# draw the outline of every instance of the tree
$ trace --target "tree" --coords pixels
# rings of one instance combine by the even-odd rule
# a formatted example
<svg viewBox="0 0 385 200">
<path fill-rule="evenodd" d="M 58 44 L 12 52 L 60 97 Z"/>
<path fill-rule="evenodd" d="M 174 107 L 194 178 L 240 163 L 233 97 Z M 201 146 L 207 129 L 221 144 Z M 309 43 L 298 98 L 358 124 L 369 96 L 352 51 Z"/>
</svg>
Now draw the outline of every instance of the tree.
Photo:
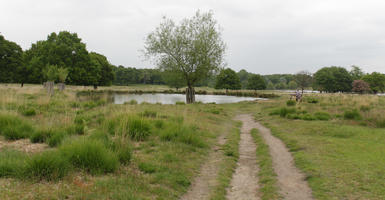
<svg viewBox="0 0 385 200">
<path fill-rule="evenodd" d="M 297 84 L 297 88 L 298 86 L 302 91 L 302 95 L 305 88 L 311 86 L 312 81 L 312 77 L 310 72 L 305 71 L 301 71 L 294 75 L 294 80 Z"/>
<path fill-rule="evenodd" d="M 65 82 L 69 72 L 67 68 L 61 67 L 60 66 L 57 70 L 57 77 L 59 82 L 58 86 L 60 91 L 63 91 L 65 88 Z"/>
<path fill-rule="evenodd" d="M 360 67 L 353 65 L 351 71 L 349 72 L 353 80 L 358 80 L 362 78 L 365 74 Z"/>
<path fill-rule="evenodd" d="M 266 89 L 267 86 L 266 83 L 265 79 L 260 75 L 256 74 L 254 74 L 249 77 L 248 82 L 247 89 L 256 90 L 254 91 L 258 90 L 262 90 Z"/>
<path fill-rule="evenodd" d="M 186 93 L 186 103 L 194 103 L 195 97 L 194 87 L 199 81 L 208 77 L 212 71 L 218 70 L 223 63 L 223 58 L 225 50 L 225 45 L 222 39 L 217 23 L 213 18 L 213 12 L 203 13 L 198 12 L 190 19 L 185 19 L 177 26 L 173 20 L 164 17 L 163 22 L 153 32 L 148 35 L 145 42 L 144 53 L 147 58 L 153 58 L 160 69 L 167 71 L 171 71 L 182 74 L 187 86 Z"/>
<path fill-rule="evenodd" d="M 23 69 L 23 60 L 22 58 L 23 52 L 20 46 L 13 42 L 6 40 L 1 34 L 0 36 L 0 83 L 13 83 L 18 82 L 23 79 L 22 78 L 21 73 Z"/>
<path fill-rule="evenodd" d="M 58 34 L 52 32 L 47 38 L 47 40 L 35 42 L 30 49 L 26 51 L 25 55 L 26 67 L 30 71 L 29 78 L 29 82 L 34 83 L 41 83 L 45 81 L 42 72 L 44 66 L 51 65 L 61 66 L 67 68 L 69 72 L 66 82 L 70 84 L 81 85 L 93 85 L 98 82 L 98 67 L 95 62 L 92 62 L 85 45 L 77 35 L 76 33 L 72 33 L 65 31 L 63 31 Z"/>
<path fill-rule="evenodd" d="M 352 85 L 352 78 L 348 71 L 345 68 L 332 66 L 333 67 L 325 67 L 317 71 L 314 75 L 315 85 L 316 89 L 320 90 L 322 93 L 322 91 L 331 92 L 347 92 L 351 91 Z"/>
<path fill-rule="evenodd" d="M 352 86 L 352 90 L 353 92 L 362 93 L 360 94 L 370 91 L 370 85 L 366 82 L 362 80 L 354 80 Z"/>
<path fill-rule="evenodd" d="M 44 68 L 43 73 L 47 81 L 45 84 L 45 86 L 49 95 L 53 95 L 54 93 L 54 83 L 58 78 L 58 69 L 57 65 L 48 65 Z"/>
<path fill-rule="evenodd" d="M 385 90 L 385 75 L 377 72 L 372 72 L 374 73 L 368 74 L 362 77 L 362 79 L 370 85 L 370 89 L 374 92 L 372 93 L 384 92 Z"/>
<path fill-rule="evenodd" d="M 250 74 L 245 70 L 243 69 L 241 70 L 237 73 L 239 77 L 241 84 L 242 88 L 247 88 L 247 82 Z"/>
<path fill-rule="evenodd" d="M 226 94 L 228 90 L 229 89 L 233 90 L 237 89 L 240 89 L 241 87 L 241 83 L 239 78 L 236 72 L 233 70 L 229 68 L 228 68 L 220 71 L 219 75 L 217 76 L 215 88 L 218 89 L 226 89 Z"/>
<path fill-rule="evenodd" d="M 166 71 L 164 72 L 163 73 L 163 79 L 169 87 L 173 87 L 174 88 L 178 91 L 178 89 L 183 87 L 186 86 L 185 81 L 182 74 L 179 74 L 175 72 L 171 71 Z"/>
<path fill-rule="evenodd" d="M 297 83 L 294 81 L 290 81 L 288 84 L 288 88 L 291 89 L 297 89 L 298 87 Z"/>
<path fill-rule="evenodd" d="M 97 81 L 93 84 L 94 86 L 95 87 L 99 85 L 100 86 L 108 86 L 112 84 L 112 82 L 114 79 L 113 67 L 109 62 L 105 56 L 94 52 L 89 53 L 91 60 L 96 67 L 97 71 L 96 75 L 97 77 Z"/>
</svg>

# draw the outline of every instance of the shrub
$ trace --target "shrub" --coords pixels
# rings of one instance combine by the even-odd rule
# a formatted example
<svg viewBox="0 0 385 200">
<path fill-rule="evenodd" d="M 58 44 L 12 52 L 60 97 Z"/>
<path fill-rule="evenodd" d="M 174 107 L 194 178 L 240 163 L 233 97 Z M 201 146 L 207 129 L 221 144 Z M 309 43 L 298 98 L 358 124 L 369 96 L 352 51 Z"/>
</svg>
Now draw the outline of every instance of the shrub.
<svg viewBox="0 0 385 200">
<path fill-rule="evenodd" d="M 78 168 L 83 169 L 93 174 L 106 173 L 115 171 L 117 168 L 119 163 L 118 158 L 112 151 L 108 150 L 104 144 L 100 141 L 96 140 L 79 139 L 71 142 L 67 144 L 63 144 L 61 148 L 59 149 L 62 155 L 66 158 L 71 162 L 73 166 Z"/>
<path fill-rule="evenodd" d="M 309 96 L 306 100 L 307 103 L 311 103 L 315 104 L 319 102 L 319 100 L 315 98 L 310 97 Z"/>
<path fill-rule="evenodd" d="M 164 126 L 164 121 L 162 120 L 155 120 L 154 122 L 154 126 L 159 129 L 163 128 Z"/>
<path fill-rule="evenodd" d="M 361 120 L 362 118 L 358 110 L 356 109 L 352 110 L 349 110 L 344 112 L 344 119 L 353 120 Z"/>
<path fill-rule="evenodd" d="M 0 153 L 0 177 L 14 177 L 19 176 L 22 172 L 24 164 L 25 159 L 27 158 L 27 154 L 13 150 L 5 149 L 3 149 Z"/>
<path fill-rule="evenodd" d="M 29 137 L 34 131 L 33 127 L 28 123 L 24 121 L 16 116 L 10 115 L 0 115 L 0 134 L 2 134 L 6 139 L 13 140 Z"/>
<path fill-rule="evenodd" d="M 119 146 L 116 150 L 118 158 L 120 162 L 120 163 L 125 164 L 129 164 L 130 161 L 132 157 L 132 151 L 130 147 L 129 146 L 125 146 L 121 145 L 123 146 Z"/>
<path fill-rule="evenodd" d="M 185 102 L 179 101 L 178 101 L 174 104 L 179 105 L 185 105 Z"/>
<path fill-rule="evenodd" d="M 331 118 L 329 113 L 323 112 L 316 112 L 314 115 L 315 118 L 319 120 L 324 120 L 326 121 L 331 119 L 329 118 Z"/>
<path fill-rule="evenodd" d="M 177 141 L 190 145 L 197 147 L 205 147 L 206 145 L 203 141 L 199 136 L 199 133 L 197 129 L 191 126 L 187 126 L 177 123 L 173 122 L 166 125 L 167 128 L 163 129 L 160 133 L 160 138 L 165 141 Z"/>
<path fill-rule="evenodd" d="M 294 100 L 289 100 L 286 102 L 287 106 L 295 106 L 296 105 L 296 101 Z"/>
<path fill-rule="evenodd" d="M 303 119 L 301 120 L 313 121 L 311 120 L 316 120 L 316 118 L 310 114 L 308 113 L 304 114 L 301 118 Z"/>
<path fill-rule="evenodd" d="M 157 112 L 155 111 L 145 110 L 144 112 L 140 114 L 141 116 L 145 117 L 156 118 L 157 116 Z"/>
<path fill-rule="evenodd" d="M 281 117 L 286 117 L 287 114 L 291 114 L 296 113 L 296 109 L 294 108 L 288 108 L 284 107 L 280 109 L 279 114 Z"/>
<path fill-rule="evenodd" d="M 141 171 L 147 173 L 152 173 L 156 172 L 156 166 L 150 163 L 146 162 L 140 162 L 138 166 Z"/>
<path fill-rule="evenodd" d="M 42 180 L 57 180 L 63 177 L 68 173 L 69 169 L 69 163 L 56 151 L 49 151 L 43 153 L 32 156 L 32 158 L 27 160 L 26 165 L 24 171 L 25 176 L 33 179 Z"/>
</svg>

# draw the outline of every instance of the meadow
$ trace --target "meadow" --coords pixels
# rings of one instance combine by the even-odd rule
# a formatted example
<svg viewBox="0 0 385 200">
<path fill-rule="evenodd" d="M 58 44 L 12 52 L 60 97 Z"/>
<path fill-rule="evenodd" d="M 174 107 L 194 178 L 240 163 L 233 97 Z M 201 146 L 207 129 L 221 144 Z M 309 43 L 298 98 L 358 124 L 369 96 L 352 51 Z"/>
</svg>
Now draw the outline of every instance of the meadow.
<svg viewBox="0 0 385 200">
<path fill-rule="evenodd" d="M 78 92 L 91 90 L 87 87 L 68 86 L 64 92 L 56 92 L 54 96 L 48 96 L 41 85 L 27 85 L 21 89 L 18 85 L 0 85 L 0 199 L 178 199 L 188 190 L 199 173 L 200 166 L 207 161 L 208 156 L 215 146 L 219 146 L 224 158 L 219 164 L 217 182 L 210 195 L 210 199 L 225 199 L 225 194 L 238 159 L 239 123 L 233 121 L 233 117 L 240 113 L 250 113 L 272 130 L 273 134 L 282 140 L 294 155 L 296 166 L 305 173 L 315 199 L 385 199 L 384 185 L 385 147 L 385 97 L 370 95 L 338 94 L 307 94 L 301 103 L 292 102 L 287 94 L 278 94 L 280 97 L 262 101 L 231 104 L 197 104 L 185 105 L 137 104 L 133 102 L 121 105 L 109 104 L 108 94 L 78 96 Z M 258 175 L 262 183 L 261 196 L 265 199 L 280 199 L 268 148 L 256 130 L 252 130 L 252 134 L 258 147 L 256 153 L 258 164 L 263 167 Z M 171 89 L 164 86 L 115 86 L 105 88 L 101 87 L 97 90 L 136 90 L 161 91 Z M 218 139 L 222 135 L 227 141 L 223 144 L 218 144 Z M 208 89 L 211 93 L 216 90 Z"/>
</svg>

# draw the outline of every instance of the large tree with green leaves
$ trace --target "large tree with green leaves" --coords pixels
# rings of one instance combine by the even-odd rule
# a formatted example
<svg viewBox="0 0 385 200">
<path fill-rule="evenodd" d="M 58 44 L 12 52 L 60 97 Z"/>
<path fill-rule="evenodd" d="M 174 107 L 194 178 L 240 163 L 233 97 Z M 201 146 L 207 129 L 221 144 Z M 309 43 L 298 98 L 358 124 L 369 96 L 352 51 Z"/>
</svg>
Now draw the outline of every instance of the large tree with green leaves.
<svg viewBox="0 0 385 200">
<path fill-rule="evenodd" d="M 223 63 L 223 58 L 225 50 L 225 45 L 221 36 L 220 30 L 212 12 L 202 13 L 198 11 L 191 19 L 183 19 L 178 25 L 172 20 L 165 17 L 158 28 L 147 36 L 145 43 L 144 52 L 147 58 L 153 58 L 160 69 L 172 71 L 181 75 L 186 82 L 187 87 L 186 92 L 186 103 L 194 103 L 195 97 L 194 87 L 199 81 L 208 77 L 212 71 L 218 70 Z"/>
<path fill-rule="evenodd" d="M 261 75 L 257 74 L 254 74 L 249 77 L 248 82 L 247 89 L 254 90 L 263 90 L 267 87 L 265 79 Z"/>
<path fill-rule="evenodd" d="M 181 74 L 177 73 L 173 71 L 165 71 L 161 74 L 163 75 L 163 79 L 168 86 L 174 88 L 178 91 L 178 89 L 183 87 L 186 86 L 186 82 Z"/>
<path fill-rule="evenodd" d="M 331 67 L 325 67 L 317 71 L 314 75 L 315 85 L 316 89 L 321 90 L 319 91 L 334 92 L 347 92 L 351 91 L 352 87 L 352 83 L 353 81 L 351 76 L 345 68 L 333 66 Z"/>
<path fill-rule="evenodd" d="M 241 87 L 241 84 L 240 79 L 236 72 L 233 70 L 229 68 L 228 68 L 220 71 L 220 72 L 216 79 L 216 83 L 215 88 L 218 89 L 226 89 L 226 93 L 229 89 L 233 90 L 242 88 Z"/>
<path fill-rule="evenodd" d="M 89 54 L 93 64 L 96 65 L 97 73 L 97 82 L 93 85 L 96 86 L 96 85 L 103 86 L 107 86 L 111 85 L 113 80 L 114 80 L 114 76 L 113 67 L 109 62 L 105 56 L 94 52 L 92 52 Z"/>
<path fill-rule="evenodd" d="M 371 89 L 373 93 L 384 92 L 385 90 L 385 74 L 382 74 L 378 72 L 374 72 L 370 74 L 368 74 L 362 77 L 362 79 L 370 85 L 370 89 Z"/>
<path fill-rule="evenodd" d="M 301 71 L 294 75 L 294 80 L 297 84 L 297 88 L 298 86 L 302 91 L 302 95 L 303 93 L 303 92 L 306 87 L 310 87 L 312 83 L 313 79 L 311 73 L 306 71 Z"/>
<path fill-rule="evenodd" d="M 93 85 L 98 83 L 98 66 L 92 62 L 88 52 L 86 48 L 86 44 L 82 42 L 76 33 L 72 33 L 65 31 L 57 33 L 51 33 L 47 38 L 47 40 L 39 41 L 32 45 L 32 47 L 25 52 L 26 67 L 30 70 L 29 82 L 36 83 L 41 83 L 45 80 L 42 71 L 45 66 L 50 65 L 55 65 L 67 68 L 69 72 L 66 82 L 70 84 L 79 85 Z"/>
<path fill-rule="evenodd" d="M 18 82 L 22 79 L 23 63 L 23 52 L 20 46 L 14 42 L 9 41 L 5 39 L 1 34 L 0 36 L 0 83 L 13 83 Z"/>
</svg>

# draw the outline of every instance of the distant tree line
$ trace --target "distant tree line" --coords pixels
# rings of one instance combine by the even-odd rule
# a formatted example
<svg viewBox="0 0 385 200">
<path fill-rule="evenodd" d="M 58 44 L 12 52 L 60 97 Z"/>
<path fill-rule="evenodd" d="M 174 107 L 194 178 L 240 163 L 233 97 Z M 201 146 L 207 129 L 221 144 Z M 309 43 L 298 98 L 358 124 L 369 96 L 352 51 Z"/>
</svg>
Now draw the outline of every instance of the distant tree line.
<svg viewBox="0 0 385 200">
<path fill-rule="evenodd" d="M 155 69 L 140 69 L 136 68 L 112 65 L 104 55 L 94 52 L 88 52 L 86 46 L 76 34 L 65 31 L 57 33 L 51 33 L 46 40 L 38 41 L 24 52 L 20 46 L 14 42 L 7 40 L 0 34 L 0 83 L 30 83 L 41 84 L 45 82 L 49 79 L 46 73 L 50 66 L 55 66 L 58 70 L 57 74 L 54 81 L 58 83 L 77 85 L 91 85 L 96 86 L 143 84 L 165 84 L 177 90 L 187 86 L 185 78 L 179 73 L 166 67 Z M 243 69 L 237 72 L 229 68 L 221 69 L 212 73 L 208 76 L 195 81 L 191 86 L 206 86 L 229 90 L 248 89 L 252 90 L 297 89 L 303 90 L 308 88 L 324 92 L 346 92 L 369 93 L 377 93 L 385 91 L 385 75 L 379 72 L 367 73 L 363 72 L 361 68 L 353 65 L 350 71 L 342 67 L 332 66 L 322 68 L 313 74 L 306 71 L 302 71 L 295 74 L 282 74 L 262 75 L 250 73 Z M 64 78 L 59 74 L 65 74 Z"/>
</svg>

